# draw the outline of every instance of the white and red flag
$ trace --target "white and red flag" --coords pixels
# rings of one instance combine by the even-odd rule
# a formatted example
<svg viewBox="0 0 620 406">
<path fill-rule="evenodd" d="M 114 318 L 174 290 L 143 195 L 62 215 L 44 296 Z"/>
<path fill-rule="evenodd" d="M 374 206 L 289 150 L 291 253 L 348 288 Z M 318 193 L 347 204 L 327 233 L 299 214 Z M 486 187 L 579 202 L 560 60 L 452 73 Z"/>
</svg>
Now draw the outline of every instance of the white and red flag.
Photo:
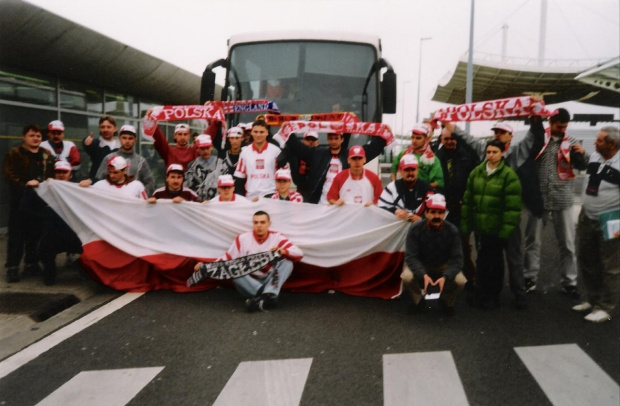
<svg viewBox="0 0 620 406">
<path fill-rule="evenodd" d="M 367 207 L 354 205 L 336 206 L 291 203 L 264 198 L 257 202 L 244 202 L 228 204 L 202 204 L 190 202 L 175 204 L 168 200 L 160 200 L 153 205 L 141 200 L 122 197 L 112 193 L 80 187 L 73 183 L 50 180 L 39 185 L 38 193 L 67 223 L 77 234 L 83 245 L 82 264 L 94 278 L 115 289 L 127 291 L 143 291 L 167 289 L 181 292 L 203 290 L 231 282 L 210 280 L 188 288 L 186 282 L 191 275 L 197 260 L 212 261 L 221 256 L 232 244 L 236 236 L 251 229 L 253 212 L 264 210 L 271 215 L 272 223 L 271 229 L 282 233 L 304 252 L 304 257 L 284 286 L 285 290 L 303 292 L 318 292 L 334 290 L 353 295 L 390 298 L 400 293 L 400 276 L 404 255 L 405 239 L 410 223 L 398 219 L 391 213 L 375 206 Z"/>
</svg>

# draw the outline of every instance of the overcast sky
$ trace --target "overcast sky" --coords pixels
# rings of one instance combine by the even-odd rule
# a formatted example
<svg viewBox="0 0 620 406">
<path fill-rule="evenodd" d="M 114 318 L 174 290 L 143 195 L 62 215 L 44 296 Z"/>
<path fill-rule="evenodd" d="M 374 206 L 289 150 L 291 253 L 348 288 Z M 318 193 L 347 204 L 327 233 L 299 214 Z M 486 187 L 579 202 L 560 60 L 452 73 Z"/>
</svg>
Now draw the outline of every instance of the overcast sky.
<svg viewBox="0 0 620 406">
<path fill-rule="evenodd" d="M 230 35 L 245 32 L 272 30 L 336 30 L 362 32 L 379 35 L 382 39 L 383 55 L 393 66 L 398 76 L 398 115 L 385 115 L 383 120 L 398 130 L 413 127 L 415 119 L 420 43 L 420 37 L 433 37 L 423 42 L 420 95 L 420 117 L 426 117 L 443 105 L 430 101 L 437 83 L 456 66 L 458 59 L 467 52 L 468 45 L 471 1 L 467 0 L 171 0 L 27 0 L 32 3 L 114 39 L 200 75 L 208 63 L 226 56 L 226 41 Z M 616 0 L 547 0 L 548 8 L 545 58 L 566 60 L 589 59 L 593 63 L 620 55 L 620 2 Z M 507 25 L 507 56 L 522 58 L 537 58 L 539 46 L 541 0 L 475 0 L 474 52 L 501 54 L 502 26 Z M 573 113 L 600 112 L 613 112 L 619 117 L 618 109 L 601 109 L 578 103 L 566 103 L 566 107 Z"/>
</svg>

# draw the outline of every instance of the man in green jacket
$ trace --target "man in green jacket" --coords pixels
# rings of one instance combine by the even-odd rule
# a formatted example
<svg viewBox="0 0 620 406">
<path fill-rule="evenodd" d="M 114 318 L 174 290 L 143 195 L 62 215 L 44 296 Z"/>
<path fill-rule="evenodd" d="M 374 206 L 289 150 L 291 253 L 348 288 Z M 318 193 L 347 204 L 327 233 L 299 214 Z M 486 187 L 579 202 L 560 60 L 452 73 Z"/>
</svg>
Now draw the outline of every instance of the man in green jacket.
<svg viewBox="0 0 620 406">
<path fill-rule="evenodd" d="M 505 144 L 498 140 L 492 140 L 487 143 L 486 152 L 486 160 L 472 171 L 469 177 L 462 208 L 461 232 L 466 233 L 474 231 L 476 238 L 478 253 L 474 304 L 490 310 L 500 306 L 499 297 L 503 286 L 504 264 L 503 252 L 507 250 L 508 246 L 507 242 L 519 225 L 522 206 L 521 197 L 521 184 L 517 174 L 505 163 L 504 156 Z"/>
</svg>

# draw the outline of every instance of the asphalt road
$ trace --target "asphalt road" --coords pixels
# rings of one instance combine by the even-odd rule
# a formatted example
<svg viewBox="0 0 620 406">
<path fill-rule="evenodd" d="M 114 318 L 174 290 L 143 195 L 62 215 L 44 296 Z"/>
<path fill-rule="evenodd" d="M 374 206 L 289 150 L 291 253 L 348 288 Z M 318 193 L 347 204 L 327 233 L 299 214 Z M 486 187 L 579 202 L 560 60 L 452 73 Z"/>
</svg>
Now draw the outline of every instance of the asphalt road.
<svg viewBox="0 0 620 406">
<path fill-rule="evenodd" d="M 616 316 L 611 322 L 597 325 L 584 322 L 581 315 L 569 310 L 575 301 L 561 293 L 558 287 L 557 261 L 551 229 L 547 227 L 543 249 L 543 270 L 538 291 L 529 295 L 530 309 L 519 312 L 510 306 L 511 296 L 508 287 L 504 288 L 502 308 L 494 311 L 484 311 L 467 307 L 464 295 L 458 298 L 456 317 L 448 319 L 435 309 L 421 315 L 407 315 L 401 301 L 352 297 L 341 294 L 283 294 L 280 308 L 264 313 L 246 313 L 242 300 L 234 290 L 219 289 L 197 293 L 150 292 L 50 349 L 0 380 L 0 405 L 69 404 L 67 398 L 60 401 L 51 398 L 60 388 L 84 371 L 94 371 L 157 367 L 162 368 L 153 378 L 148 378 L 122 405 L 211 405 L 226 390 L 241 363 L 254 361 L 304 359 L 312 361 L 306 379 L 302 381 L 301 405 L 384 405 L 385 355 L 448 352 L 453 359 L 467 402 L 472 405 L 550 405 L 552 400 L 515 350 L 522 347 L 557 346 L 575 343 L 595 366 L 611 377 L 616 388 L 620 378 L 620 322 Z M 449 393 L 455 384 L 442 375 L 434 375 L 433 365 L 428 364 L 428 374 L 434 387 Z M 252 374 L 240 384 L 249 387 L 258 384 L 264 387 L 263 376 Z M 588 373 L 584 371 L 574 380 L 564 382 L 566 392 L 583 381 Z M 258 401 L 250 404 L 275 404 L 288 394 L 275 391 L 274 399 L 266 403 Z M 562 373 L 562 364 L 554 365 L 556 375 Z M 281 379 L 276 375 L 268 375 L 267 381 Z M 99 380 L 96 385 L 104 387 L 104 380 Z"/>
<path fill-rule="evenodd" d="M 312 358 L 312 363 L 301 401 L 301 405 L 383 405 L 383 381 L 382 358 L 384 354 L 414 353 L 440 351 L 451 352 L 469 403 L 473 405 L 540 405 L 551 404 L 515 352 L 516 347 L 575 343 L 617 383 L 620 379 L 620 367 L 618 359 L 618 320 L 599 325 L 588 324 L 570 310 L 571 300 L 558 292 L 538 293 L 531 296 L 531 309 L 519 312 L 507 305 L 496 311 L 487 312 L 468 308 L 461 297 L 456 317 L 448 319 L 433 311 L 417 316 L 405 314 L 401 302 L 352 297 L 339 294 L 283 294 L 281 308 L 265 313 L 246 313 L 242 301 L 233 290 L 216 289 L 208 292 L 189 294 L 151 292 L 48 351 L 0 381 L 1 405 L 29 405 L 37 403 L 82 371 L 128 368 L 165 367 L 130 403 L 130 405 L 196 405 L 213 404 L 239 364 L 246 361 Z M 505 292 L 505 303 L 510 301 L 509 293 Z"/>
</svg>

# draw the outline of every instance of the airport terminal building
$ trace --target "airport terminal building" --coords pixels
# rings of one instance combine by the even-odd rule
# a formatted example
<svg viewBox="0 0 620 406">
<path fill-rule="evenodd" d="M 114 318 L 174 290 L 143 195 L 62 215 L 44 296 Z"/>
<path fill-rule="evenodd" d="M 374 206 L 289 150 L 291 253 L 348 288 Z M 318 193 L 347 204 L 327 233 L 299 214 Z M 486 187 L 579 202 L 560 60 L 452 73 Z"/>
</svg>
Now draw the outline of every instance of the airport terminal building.
<svg viewBox="0 0 620 406">
<path fill-rule="evenodd" d="M 118 128 L 125 123 L 139 126 L 141 117 L 152 106 L 168 104 L 195 104 L 199 103 L 200 77 L 164 61 L 146 54 L 26 2 L 15 0 L 0 0 L 0 153 L 2 160 L 10 148 L 21 143 L 23 126 L 27 124 L 39 124 L 44 130 L 50 121 L 60 119 L 65 125 L 65 140 L 73 141 L 80 148 L 82 164 L 77 177 L 86 178 L 90 164 L 88 155 L 81 150 L 81 140 L 91 132 L 98 137 L 98 121 L 103 114 L 110 115 L 117 119 Z M 163 162 L 150 144 L 138 138 L 137 150 L 149 160 L 156 179 L 163 180 Z M 6 231 L 8 220 L 8 186 L 4 178 L 0 183 L 0 230 Z M 162 123 L 171 141 L 174 126 Z"/>
</svg>

